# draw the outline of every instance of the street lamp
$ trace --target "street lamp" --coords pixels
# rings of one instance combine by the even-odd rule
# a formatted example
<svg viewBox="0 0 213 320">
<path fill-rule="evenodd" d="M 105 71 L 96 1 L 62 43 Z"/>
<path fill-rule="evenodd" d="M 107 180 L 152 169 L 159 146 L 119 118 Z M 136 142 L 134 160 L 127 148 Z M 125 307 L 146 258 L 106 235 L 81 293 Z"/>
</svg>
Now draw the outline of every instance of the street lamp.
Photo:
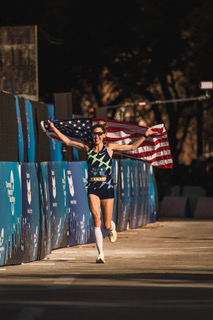
<svg viewBox="0 0 213 320">
<path fill-rule="evenodd" d="M 200 89 L 205 90 L 212 90 L 213 88 L 213 82 L 211 81 L 202 81 L 204 82 L 200 82 L 199 87 Z"/>
</svg>

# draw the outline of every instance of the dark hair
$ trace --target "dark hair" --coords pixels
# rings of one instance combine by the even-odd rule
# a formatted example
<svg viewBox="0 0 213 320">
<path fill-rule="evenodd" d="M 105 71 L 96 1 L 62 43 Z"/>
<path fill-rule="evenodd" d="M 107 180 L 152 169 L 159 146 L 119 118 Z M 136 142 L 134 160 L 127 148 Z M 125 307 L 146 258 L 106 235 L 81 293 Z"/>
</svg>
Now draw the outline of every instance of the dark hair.
<svg viewBox="0 0 213 320">
<path fill-rule="evenodd" d="M 92 126 L 91 130 L 93 133 L 96 128 L 101 128 L 104 133 L 106 133 L 106 122 L 102 121 L 99 121 L 98 123 Z"/>
</svg>

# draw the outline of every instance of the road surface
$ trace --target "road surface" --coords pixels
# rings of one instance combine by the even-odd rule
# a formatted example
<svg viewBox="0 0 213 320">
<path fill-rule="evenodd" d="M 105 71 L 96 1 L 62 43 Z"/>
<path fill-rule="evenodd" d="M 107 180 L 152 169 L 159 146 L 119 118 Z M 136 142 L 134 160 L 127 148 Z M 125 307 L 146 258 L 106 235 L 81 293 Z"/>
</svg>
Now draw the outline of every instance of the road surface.
<svg viewBox="0 0 213 320">
<path fill-rule="evenodd" d="M 131 319 L 160 319 L 164 320 L 187 319 L 213 319 L 213 220 L 185 220 L 161 220 L 138 229 L 124 231 L 119 233 L 116 243 L 110 243 L 108 238 L 104 238 L 105 264 L 96 264 L 97 251 L 94 244 L 62 248 L 54 251 L 43 260 L 21 265 L 0 267 L 0 305 L 1 319 L 29 320 L 40 319 L 50 320 L 95 319 Z"/>
</svg>

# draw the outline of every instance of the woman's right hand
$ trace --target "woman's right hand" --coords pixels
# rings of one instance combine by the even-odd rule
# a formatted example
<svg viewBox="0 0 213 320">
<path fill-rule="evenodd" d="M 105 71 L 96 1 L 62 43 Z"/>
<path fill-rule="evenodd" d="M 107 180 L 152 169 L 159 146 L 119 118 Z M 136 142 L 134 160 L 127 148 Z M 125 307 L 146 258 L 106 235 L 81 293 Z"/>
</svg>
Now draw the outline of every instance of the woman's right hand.
<svg viewBox="0 0 213 320">
<path fill-rule="evenodd" d="M 53 121 L 52 123 L 49 119 L 48 122 L 51 129 L 55 128 L 54 123 L 53 125 Z"/>
</svg>

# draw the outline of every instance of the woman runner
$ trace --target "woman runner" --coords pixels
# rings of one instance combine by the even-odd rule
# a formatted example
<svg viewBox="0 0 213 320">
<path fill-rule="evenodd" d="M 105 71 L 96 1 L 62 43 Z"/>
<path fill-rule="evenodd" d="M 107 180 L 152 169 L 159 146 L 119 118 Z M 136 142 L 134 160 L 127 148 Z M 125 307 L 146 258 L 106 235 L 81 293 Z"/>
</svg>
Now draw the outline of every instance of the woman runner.
<svg viewBox="0 0 213 320">
<path fill-rule="evenodd" d="M 117 238 L 116 226 L 112 219 L 114 199 L 114 190 L 112 178 L 112 157 L 114 151 L 129 151 L 136 150 L 144 141 L 149 135 L 153 134 L 152 128 L 148 128 L 144 135 L 134 142 L 134 143 L 126 145 L 120 145 L 116 143 L 105 143 L 104 140 L 106 136 L 106 124 L 102 121 L 99 122 L 92 127 L 91 132 L 93 139 L 93 143 L 90 144 L 73 141 L 68 138 L 57 129 L 51 121 L 49 122 L 51 130 L 58 136 L 65 145 L 87 151 L 88 179 L 88 183 L 87 188 L 88 192 L 88 204 L 93 217 L 94 225 L 94 232 L 96 244 L 98 252 L 98 256 L 95 263 L 105 263 L 103 247 L 103 237 L 101 229 L 101 214 L 100 209 L 102 210 L 104 226 L 109 232 L 109 238 L 111 242 L 115 242 Z"/>
</svg>

